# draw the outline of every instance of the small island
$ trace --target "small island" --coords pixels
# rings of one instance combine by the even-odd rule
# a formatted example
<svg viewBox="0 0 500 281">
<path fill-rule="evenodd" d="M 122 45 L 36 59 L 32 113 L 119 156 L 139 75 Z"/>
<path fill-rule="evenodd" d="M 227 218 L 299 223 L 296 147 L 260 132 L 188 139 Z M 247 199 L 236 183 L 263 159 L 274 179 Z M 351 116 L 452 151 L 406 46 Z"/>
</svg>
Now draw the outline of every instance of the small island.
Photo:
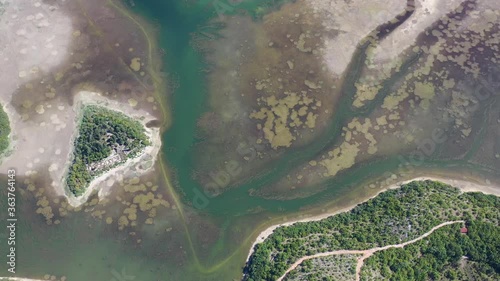
<svg viewBox="0 0 500 281">
<path fill-rule="evenodd" d="M 78 132 L 75 141 L 70 165 L 66 178 L 66 183 L 69 190 L 74 196 L 79 196 L 85 193 L 92 180 L 110 170 L 124 163 L 129 159 L 138 157 L 143 149 L 151 144 L 145 132 L 144 125 L 120 112 L 108 109 L 102 106 L 94 105 L 83 105 L 80 121 L 78 125 Z"/>
</svg>

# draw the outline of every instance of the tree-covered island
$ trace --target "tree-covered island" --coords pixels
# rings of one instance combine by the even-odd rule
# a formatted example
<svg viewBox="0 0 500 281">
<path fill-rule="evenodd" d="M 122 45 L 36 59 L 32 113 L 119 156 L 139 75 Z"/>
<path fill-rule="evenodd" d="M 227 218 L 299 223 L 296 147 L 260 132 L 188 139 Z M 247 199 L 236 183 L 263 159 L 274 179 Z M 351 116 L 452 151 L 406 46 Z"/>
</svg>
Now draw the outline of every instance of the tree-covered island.
<svg viewBox="0 0 500 281">
<path fill-rule="evenodd" d="M 74 142 L 74 147 L 70 166 L 66 178 L 66 183 L 70 192 L 76 196 L 82 195 L 85 191 L 93 179 L 107 171 L 124 163 L 129 159 L 137 157 L 146 146 L 150 145 L 150 141 L 146 135 L 144 126 L 139 122 L 119 112 L 107 109 L 101 106 L 93 105 L 84 105 L 82 111 L 82 115 L 77 130 L 77 136 Z"/>
</svg>

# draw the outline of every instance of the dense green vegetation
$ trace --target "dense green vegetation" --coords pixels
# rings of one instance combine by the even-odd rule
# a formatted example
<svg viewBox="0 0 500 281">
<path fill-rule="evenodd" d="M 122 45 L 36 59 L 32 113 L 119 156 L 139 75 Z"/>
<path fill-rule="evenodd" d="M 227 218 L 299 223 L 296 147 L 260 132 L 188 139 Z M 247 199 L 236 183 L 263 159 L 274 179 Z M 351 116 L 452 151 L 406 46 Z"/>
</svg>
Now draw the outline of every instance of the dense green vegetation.
<svg viewBox="0 0 500 281">
<path fill-rule="evenodd" d="M 468 234 L 460 234 L 460 225 L 452 225 L 441 228 L 425 239 L 401 248 L 394 248 L 379 252 L 366 260 L 362 269 L 361 280 L 465 280 L 499 280 L 500 276 L 500 228 L 495 224 L 478 221 L 472 221 L 467 224 Z"/>
<path fill-rule="evenodd" d="M 475 280 L 499 280 L 500 264 L 500 228 L 495 224 L 473 220 L 467 224 L 468 234 L 460 234 L 461 223 L 443 227 L 436 231 L 426 238 L 417 242 L 407 245 L 403 248 L 393 248 L 378 252 L 364 261 L 361 273 L 361 281 L 390 280 Z M 285 281 L 342 281 L 355 280 L 356 257 L 352 255 L 338 255 L 306 260 L 286 276 Z"/>
<path fill-rule="evenodd" d="M 324 252 L 344 249 L 361 250 L 395 244 L 411 240 L 420 236 L 435 226 L 446 221 L 459 220 L 465 220 L 471 222 L 475 220 L 491 222 L 497 226 L 500 215 L 500 198 L 479 193 L 466 193 L 460 194 L 459 190 L 441 183 L 428 181 L 410 183 L 398 189 L 384 192 L 375 198 L 359 205 L 349 212 L 336 215 L 318 222 L 297 223 L 293 225 L 276 229 L 272 235 L 262 243 L 257 245 L 245 269 L 245 280 L 259 281 L 264 280 L 275 280 L 284 273 L 289 266 L 302 256 Z"/>
<path fill-rule="evenodd" d="M 344 255 L 336 255 L 312 259 L 304 261 L 295 269 L 288 273 L 284 279 L 286 281 L 342 281 L 355 280 L 357 258 L 361 258 L 361 255 L 351 255 L 348 254 Z"/>
<path fill-rule="evenodd" d="M 4 108 L 0 108 L 0 154 L 4 153 L 8 147 L 9 145 L 9 135 L 11 131 L 8 115 L 6 113 L 3 109 Z"/>
<path fill-rule="evenodd" d="M 75 144 L 72 163 L 69 169 L 67 180 L 67 184 L 70 191 L 77 196 L 83 193 L 93 177 L 123 162 L 128 158 L 134 157 L 143 148 L 149 144 L 149 140 L 145 134 L 145 129 L 140 123 L 128 117 L 121 113 L 106 109 L 101 106 L 84 106 L 82 119 L 79 125 L 77 138 Z M 120 161 L 114 162 L 109 165 L 103 165 L 91 171 L 86 168 L 91 164 L 98 163 L 112 155 L 113 153 L 119 156 Z"/>
</svg>

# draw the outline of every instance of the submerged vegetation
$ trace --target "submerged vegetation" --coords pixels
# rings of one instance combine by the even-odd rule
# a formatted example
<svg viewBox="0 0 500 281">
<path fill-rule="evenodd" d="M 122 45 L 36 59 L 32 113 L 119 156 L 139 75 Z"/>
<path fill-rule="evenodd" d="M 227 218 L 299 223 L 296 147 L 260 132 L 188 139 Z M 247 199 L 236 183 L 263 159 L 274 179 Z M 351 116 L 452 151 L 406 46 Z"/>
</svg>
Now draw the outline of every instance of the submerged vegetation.
<svg viewBox="0 0 500 281">
<path fill-rule="evenodd" d="M 90 105 L 84 107 L 82 119 L 78 129 L 78 136 L 75 142 L 74 154 L 67 178 L 67 184 L 70 191 L 77 196 L 83 194 L 88 185 L 94 177 L 124 162 L 128 159 L 137 156 L 141 149 L 150 143 L 145 133 L 145 129 L 140 123 L 121 113 L 106 109 L 102 107 Z"/>
<path fill-rule="evenodd" d="M 245 280 L 276 280 L 296 261 L 302 257 L 330 251 L 347 249 L 352 250 L 362 250 L 405 242 L 417 238 L 442 222 L 457 220 L 464 220 L 472 228 L 489 223 L 494 226 L 484 226 L 488 229 L 492 227 L 498 232 L 498 224 L 500 216 L 500 198 L 493 196 L 476 193 L 460 193 L 458 189 L 449 186 L 438 182 L 425 181 L 409 183 L 396 190 L 387 191 L 346 213 L 339 214 L 317 222 L 297 223 L 291 226 L 277 228 L 263 243 L 255 245 L 255 250 L 247 264 Z M 478 246 L 472 255 L 472 249 L 467 243 L 476 243 L 472 235 L 461 251 L 465 254 L 471 253 L 468 257 L 471 261 L 485 261 L 484 255 L 489 255 L 493 264 L 488 265 L 499 273 L 500 269 L 495 263 L 500 262 L 498 258 Z M 431 272 L 425 272 L 429 277 Z M 491 231 L 483 234 L 490 235 Z M 471 234 L 478 233 L 472 230 Z M 432 270 L 439 268 L 434 266 Z M 495 242 L 492 237 L 491 243 Z M 446 260 L 440 262 L 445 264 Z"/>
<path fill-rule="evenodd" d="M 0 154 L 2 154 L 5 152 L 9 145 L 9 137 L 11 130 L 8 116 L 5 111 L 1 107 L 0 109 Z"/>
</svg>

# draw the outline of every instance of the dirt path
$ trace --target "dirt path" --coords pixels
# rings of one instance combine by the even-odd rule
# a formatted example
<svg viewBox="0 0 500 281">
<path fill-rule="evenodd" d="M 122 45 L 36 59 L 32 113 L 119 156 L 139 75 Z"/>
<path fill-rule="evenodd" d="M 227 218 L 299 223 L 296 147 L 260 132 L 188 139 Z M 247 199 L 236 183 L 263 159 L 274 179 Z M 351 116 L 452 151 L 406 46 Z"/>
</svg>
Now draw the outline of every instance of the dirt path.
<svg viewBox="0 0 500 281">
<path fill-rule="evenodd" d="M 394 245 L 390 245 L 382 247 L 378 247 L 365 250 L 340 250 L 322 253 L 314 254 L 316 255 L 306 256 L 301 258 L 289 267 L 285 273 L 281 277 L 276 280 L 278 281 L 282 281 L 287 274 L 293 270 L 304 261 L 311 259 L 335 255 L 354 254 L 360 254 L 364 255 L 357 260 L 356 273 L 356 281 L 360 281 L 360 272 L 365 260 L 376 252 L 381 251 L 392 248 L 401 248 L 405 246 L 416 242 L 428 236 L 441 227 L 457 223 L 464 223 L 464 221 L 460 220 L 458 221 L 450 221 L 442 223 L 432 228 L 431 230 L 417 238 L 406 242 Z"/>
</svg>

